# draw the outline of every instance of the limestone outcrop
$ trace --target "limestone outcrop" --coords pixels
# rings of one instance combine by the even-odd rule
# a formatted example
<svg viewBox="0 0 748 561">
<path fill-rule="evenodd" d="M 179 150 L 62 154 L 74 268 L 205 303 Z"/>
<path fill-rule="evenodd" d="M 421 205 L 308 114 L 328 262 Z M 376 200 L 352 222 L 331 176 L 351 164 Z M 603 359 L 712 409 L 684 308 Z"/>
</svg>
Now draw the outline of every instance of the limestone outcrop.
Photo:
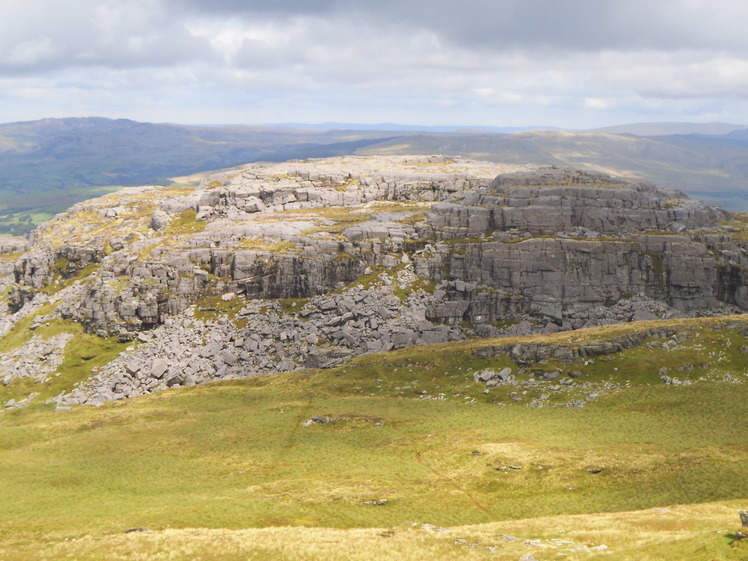
<svg viewBox="0 0 748 561">
<path fill-rule="evenodd" d="M 69 403 L 98 402 L 212 379 L 328 365 L 360 353 L 475 336 L 518 335 L 661 317 L 721 314 L 748 310 L 748 225 L 744 218 L 646 183 L 572 170 L 542 168 L 537 170 L 435 156 L 348 158 L 250 165 L 242 171 L 212 175 L 196 188 L 137 187 L 78 204 L 35 231 L 28 248 L 13 247 L 13 261 L 6 260 L 7 295 L 0 301 L 3 331 L 47 303 L 53 317 L 81 323 L 90 333 L 139 343 L 63 399 Z"/>
<path fill-rule="evenodd" d="M 566 329 L 581 326 L 573 319 L 578 312 L 638 296 L 660 301 L 684 313 L 695 313 L 727 307 L 748 308 L 746 244 L 719 225 L 730 217 L 726 212 L 687 198 L 682 192 L 659 189 L 650 184 L 620 180 L 590 173 L 549 168 L 536 171 L 501 175 L 487 188 L 463 194 L 451 201 L 433 205 L 418 235 L 442 240 L 429 246 L 429 251 L 415 260 L 417 273 L 439 282 L 454 279 L 464 281 L 451 299 L 470 301 L 469 318 L 476 323 L 479 317 L 490 322 L 524 314 L 544 316 Z"/>
</svg>

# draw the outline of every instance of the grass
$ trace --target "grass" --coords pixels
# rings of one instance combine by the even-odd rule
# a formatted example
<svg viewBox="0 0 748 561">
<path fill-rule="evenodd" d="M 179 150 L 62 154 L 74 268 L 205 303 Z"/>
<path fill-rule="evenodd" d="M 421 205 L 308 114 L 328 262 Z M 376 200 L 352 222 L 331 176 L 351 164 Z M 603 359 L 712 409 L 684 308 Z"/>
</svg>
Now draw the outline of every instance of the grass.
<svg viewBox="0 0 748 561">
<path fill-rule="evenodd" d="M 48 303 L 42 306 L 33 314 L 28 315 L 15 323 L 13 328 L 0 339 L 0 353 L 6 353 L 16 349 L 30 340 L 35 333 L 30 328 L 34 323 L 36 318 L 41 317 L 53 311 L 56 304 Z"/>
<path fill-rule="evenodd" d="M 207 225 L 207 222 L 196 220 L 196 211 L 190 208 L 175 216 L 164 229 L 164 237 L 169 238 L 175 236 L 192 234 L 204 231 Z"/>
<path fill-rule="evenodd" d="M 745 544 L 730 545 L 729 533 L 737 528 L 737 510 L 747 495 L 740 485 L 748 455 L 748 432 L 744 417 L 748 383 L 725 383 L 718 380 L 728 370 L 740 376 L 748 370 L 748 355 L 737 350 L 746 339 L 734 330 L 719 328 L 735 319 L 682 320 L 697 331 L 674 351 L 642 346 L 572 367 L 580 371 L 580 383 L 621 382 L 619 389 L 578 409 L 525 407 L 472 380 L 475 370 L 513 365 L 507 357 L 477 358 L 473 352 L 487 341 L 417 347 L 379 355 L 364 355 L 339 368 L 228 381 L 171 391 L 101 407 L 55 412 L 45 405 L 0 414 L 0 556 L 4 559 L 313 559 L 517 558 L 530 549 L 538 559 L 643 559 L 741 559 Z M 699 383 L 670 387 L 659 380 L 658 369 L 710 359 Z M 638 327 L 630 324 L 548 337 L 548 342 L 581 342 L 613 336 Z M 87 367 L 95 341 L 69 358 L 64 371 Z M 450 529 L 442 534 L 420 527 L 422 522 Z M 312 416 L 326 416 L 330 422 L 303 426 Z M 131 527 L 148 527 L 152 533 L 122 534 Z M 387 498 L 386 506 L 368 506 L 363 502 Z M 557 544 L 559 538 L 573 541 L 578 550 Z M 520 542 L 504 540 L 501 535 L 519 536 Z M 540 540 L 540 546 L 527 546 L 525 539 Z M 214 306 L 237 306 L 216 300 Z M 608 550 L 590 549 L 604 543 Z"/>
<path fill-rule="evenodd" d="M 48 295 L 53 295 L 61 290 L 70 286 L 77 282 L 88 278 L 101 267 L 101 262 L 93 262 L 78 269 L 71 267 L 69 262 L 63 258 L 54 264 L 52 268 L 52 277 L 49 283 L 39 291 Z"/>
<path fill-rule="evenodd" d="M 0 263 L 11 263 L 16 261 L 24 252 L 9 252 L 7 253 L 0 253 Z"/>
<path fill-rule="evenodd" d="M 223 300 L 222 295 L 210 295 L 204 297 L 197 302 L 196 307 L 195 318 L 201 321 L 214 321 L 222 317 L 227 318 L 232 321 L 236 320 L 239 312 L 246 304 L 246 299 L 242 296 L 237 296 L 229 300 Z"/>
<path fill-rule="evenodd" d="M 721 503 L 619 513 L 551 517 L 450 528 L 447 532 L 418 523 L 356 530 L 280 527 L 234 530 L 204 528 L 119 534 L 98 538 L 87 536 L 41 544 L 45 553 L 58 559 L 71 558 L 81 561 L 108 559 L 114 561 L 136 559 L 170 560 L 217 559 L 224 561 L 266 560 L 353 561 L 391 560 L 418 561 L 423 559 L 515 561 L 528 552 L 541 561 L 559 560 L 658 561 L 665 559 L 708 559 L 725 561 L 745 559 L 748 544 L 734 541 L 736 503 Z M 0 549 L 8 561 L 41 559 L 39 544 L 29 547 L 24 544 L 17 549 Z"/>
</svg>

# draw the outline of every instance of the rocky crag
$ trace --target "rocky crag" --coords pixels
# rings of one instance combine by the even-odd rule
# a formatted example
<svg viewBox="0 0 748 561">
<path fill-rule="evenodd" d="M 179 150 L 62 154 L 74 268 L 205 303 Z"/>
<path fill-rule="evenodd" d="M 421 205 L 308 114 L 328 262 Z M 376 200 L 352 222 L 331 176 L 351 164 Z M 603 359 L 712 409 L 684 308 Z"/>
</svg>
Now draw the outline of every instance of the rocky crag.
<svg viewBox="0 0 748 561">
<path fill-rule="evenodd" d="M 83 325 L 88 332 L 132 344 L 74 391 L 58 396 L 60 403 L 96 403 L 209 380 L 336 364 L 356 354 L 479 336 L 513 335 L 557 331 L 631 320 L 728 313 L 748 310 L 748 230 L 744 218 L 687 198 L 683 193 L 597 174 L 551 168 L 535 170 L 437 157 L 348 158 L 252 165 L 240 172 L 213 175 L 196 188 L 137 187 L 77 205 L 35 231 L 29 247 L 5 247 L 6 292 L 1 329 L 6 333 L 22 328 L 21 319 L 33 317 L 33 325 L 70 321 Z M 8 384 L 21 375 L 10 374 L 2 380 Z"/>
</svg>

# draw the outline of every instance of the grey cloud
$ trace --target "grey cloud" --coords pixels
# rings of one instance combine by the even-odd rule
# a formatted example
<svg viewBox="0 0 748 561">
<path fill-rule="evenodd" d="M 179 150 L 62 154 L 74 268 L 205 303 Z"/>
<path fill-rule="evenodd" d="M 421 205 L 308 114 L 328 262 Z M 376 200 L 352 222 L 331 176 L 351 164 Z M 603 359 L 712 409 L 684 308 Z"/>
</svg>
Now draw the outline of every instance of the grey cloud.
<svg viewBox="0 0 748 561">
<path fill-rule="evenodd" d="M 742 25 L 748 18 L 748 6 L 741 0 L 716 0 L 709 2 L 694 2 L 690 0 L 670 0 L 663 2 L 648 0 L 473 0 L 465 2 L 450 0 L 276 0 L 214 0 L 210 3 L 199 0 L 164 0 L 174 7 L 204 16 L 283 19 L 312 16 L 351 18 L 359 26 L 362 22 L 379 27 L 382 32 L 426 30 L 434 33 L 447 42 L 469 48 L 517 48 L 527 50 L 631 50 L 654 49 L 671 50 L 696 47 L 748 49 L 748 41 Z"/>
<path fill-rule="evenodd" d="M 337 0 L 213 0 L 209 2 L 202 0 L 165 0 L 166 4 L 177 10 L 186 10 L 205 15 L 213 15 L 221 17 L 236 15 L 254 15 L 263 14 L 277 16 L 308 15 L 325 15 L 349 6 L 358 5 L 359 1 L 348 2 Z M 365 6 L 366 2 L 359 3 Z"/>
<path fill-rule="evenodd" d="M 675 51 L 685 49 L 723 50 L 739 54 L 748 53 L 748 38 L 741 26 L 748 18 L 748 5 L 739 0 L 715 0 L 709 3 L 686 0 L 655 2 L 648 0 L 605 1 L 595 0 L 476 0 L 460 3 L 450 0 L 180 0 L 131 1 L 126 3 L 103 0 L 72 0 L 59 4 L 30 0 L 0 19 L 0 72 L 7 74 L 27 73 L 74 66 L 103 66 L 125 68 L 186 64 L 219 56 L 220 47 L 210 44 L 210 36 L 194 37 L 187 29 L 196 22 L 231 20 L 249 25 L 264 21 L 286 26 L 293 21 L 304 30 L 293 47 L 265 44 L 251 39 L 232 60 L 241 67 L 253 66 L 260 68 L 304 58 L 310 65 L 316 62 L 306 50 L 343 49 L 357 48 L 355 44 L 338 45 L 314 33 L 316 27 L 323 27 L 324 33 L 374 35 L 388 39 L 391 50 L 408 48 L 407 37 L 424 32 L 434 37 L 436 50 L 463 50 L 491 64 L 493 58 L 510 51 L 535 53 L 544 58 L 562 58 L 576 52 L 620 51 Z M 119 16 L 114 22 L 101 15 L 108 9 Z"/>
<path fill-rule="evenodd" d="M 458 111 L 486 115 L 500 107 L 509 116 L 524 108 L 534 121 L 557 110 L 570 113 L 580 106 L 602 111 L 610 107 L 654 107 L 660 99 L 674 108 L 674 98 L 708 104 L 710 99 L 744 99 L 748 93 L 748 36 L 742 28 L 748 17 L 748 4 L 741 0 L 664 0 L 449 0 L 173 0 L 25 0 L 20 4 L 0 3 L 0 97 L 5 76 L 13 85 L 12 99 L 50 99 L 67 96 L 88 107 L 96 97 L 121 99 L 123 108 L 138 95 L 160 109 L 180 103 L 193 114 L 263 107 L 279 112 L 286 107 L 316 115 L 322 109 L 334 120 L 336 112 L 377 106 L 381 119 L 397 119 L 396 115 L 454 115 L 453 121 L 471 121 Z M 77 76 L 75 88 L 65 86 L 71 75 Z M 95 90 L 100 95 L 84 97 L 81 92 Z"/>
<path fill-rule="evenodd" d="M 151 10 L 151 4 L 124 4 L 80 0 L 69 4 L 46 5 L 39 18 L 34 15 L 39 8 L 34 2 L 15 8 L 17 19 L 2 18 L 0 25 L 0 73 L 7 75 L 23 75 L 74 67 L 102 66 L 116 69 L 175 65 L 203 59 L 212 55 L 209 43 L 204 38 L 195 37 L 178 21 L 162 10 Z"/>
</svg>

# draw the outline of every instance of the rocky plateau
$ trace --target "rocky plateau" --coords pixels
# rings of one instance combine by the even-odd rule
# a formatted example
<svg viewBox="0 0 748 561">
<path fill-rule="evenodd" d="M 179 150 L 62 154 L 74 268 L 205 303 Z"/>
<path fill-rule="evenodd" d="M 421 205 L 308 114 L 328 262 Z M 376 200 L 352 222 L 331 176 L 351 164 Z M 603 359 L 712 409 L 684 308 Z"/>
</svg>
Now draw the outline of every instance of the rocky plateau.
<svg viewBox="0 0 748 561">
<path fill-rule="evenodd" d="M 748 222 L 744 215 L 732 214 L 644 182 L 557 168 L 536 169 L 438 156 L 344 158 L 252 164 L 240 171 L 213 174 L 197 187 L 137 187 L 81 203 L 37 229 L 29 240 L 0 242 L 0 335 L 45 325 L 79 324 L 90 334 L 124 343 L 122 352 L 92 376 L 54 398 L 60 405 L 99 403 L 205 381 L 338 364 L 358 354 L 468 338 L 546 333 L 635 320 L 739 313 L 748 310 Z M 34 336 L 12 351 L 0 354 L 0 378 L 6 386 L 21 379 L 53 376 L 71 335 L 44 339 Z"/>
</svg>

